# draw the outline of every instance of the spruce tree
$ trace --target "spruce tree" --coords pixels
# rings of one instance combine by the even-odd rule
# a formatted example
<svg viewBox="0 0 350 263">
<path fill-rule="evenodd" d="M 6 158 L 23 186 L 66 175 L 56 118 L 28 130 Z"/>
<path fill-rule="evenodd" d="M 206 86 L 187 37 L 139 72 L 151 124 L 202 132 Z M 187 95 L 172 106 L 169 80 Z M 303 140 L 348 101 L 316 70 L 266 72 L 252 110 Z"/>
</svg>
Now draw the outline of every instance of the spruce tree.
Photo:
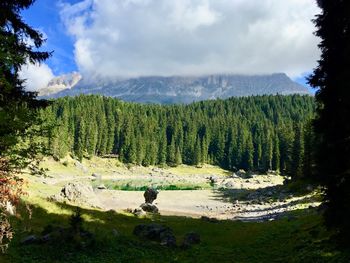
<svg viewBox="0 0 350 263">
<path fill-rule="evenodd" d="M 349 221 L 350 207 L 350 124 L 349 120 L 350 112 L 350 90 L 349 86 L 350 58 L 350 2 L 343 0 L 317 0 L 318 4 L 321 9 L 321 14 L 318 15 L 314 21 L 317 28 L 316 35 L 322 39 L 319 45 L 322 53 L 318 65 L 309 80 L 310 85 L 318 89 L 316 93 L 317 107 L 317 116 L 314 126 L 319 143 L 317 151 L 317 171 L 316 176 L 320 183 L 326 187 L 325 201 L 328 208 L 326 213 L 327 225 L 332 226 L 341 231 L 344 240 L 350 243 L 350 225 Z"/>
<path fill-rule="evenodd" d="M 23 21 L 20 12 L 30 7 L 35 2 L 32 0 L 2 0 L 0 3 L 0 175 L 1 179 L 0 190 L 0 249 L 4 250 L 7 246 L 6 242 L 12 238 L 12 230 L 4 210 L 6 206 L 6 202 L 17 203 L 22 193 L 22 180 L 15 175 L 14 170 L 21 168 L 28 163 L 28 158 L 33 158 L 40 148 L 31 141 L 19 151 L 15 154 L 12 154 L 13 148 L 19 141 L 22 138 L 26 139 L 31 136 L 36 134 L 29 134 L 29 128 L 35 124 L 39 125 L 38 118 L 38 109 L 47 105 L 46 102 L 36 100 L 36 93 L 25 90 L 25 81 L 20 78 L 18 73 L 26 63 L 38 63 L 42 62 L 50 56 L 50 53 L 37 51 L 44 42 L 43 36 L 39 31 L 35 30 Z"/>
</svg>

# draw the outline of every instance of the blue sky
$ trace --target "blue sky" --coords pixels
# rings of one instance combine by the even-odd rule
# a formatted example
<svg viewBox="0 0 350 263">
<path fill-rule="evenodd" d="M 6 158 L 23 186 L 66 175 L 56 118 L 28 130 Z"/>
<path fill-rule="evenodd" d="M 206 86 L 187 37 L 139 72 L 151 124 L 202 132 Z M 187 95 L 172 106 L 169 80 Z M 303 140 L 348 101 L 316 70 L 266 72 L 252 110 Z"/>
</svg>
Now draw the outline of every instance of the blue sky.
<svg viewBox="0 0 350 263">
<path fill-rule="evenodd" d="M 309 75 L 316 64 L 319 54 L 317 47 L 318 39 L 312 34 L 314 27 L 311 21 L 318 11 L 315 1 L 305 0 L 290 0 L 286 1 L 274 0 L 154 0 L 37 0 L 31 8 L 22 13 L 25 20 L 32 26 L 42 31 L 47 36 L 47 41 L 43 49 L 55 52 L 52 57 L 39 69 L 32 68 L 25 73 L 25 77 L 38 86 L 54 76 L 79 70 L 85 77 L 109 78 L 146 75 L 192 75 L 218 73 L 265 74 L 283 72 L 302 85 L 306 85 L 305 76 Z"/>
<path fill-rule="evenodd" d="M 69 72 L 76 71 L 77 67 L 74 60 L 74 42 L 72 37 L 68 35 L 65 27 L 61 20 L 59 12 L 59 2 L 54 0 L 37 0 L 31 8 L 23 12 L 22 14 L 25 20 L 32 26 L 38 29 L 46 34 L 47 40 L 43 49 L 44 50 L 54 51 L 53 56 L 46 62 L 52 70 L 55 75 L 60 75 Z M 74 1 L 68 1 L 72 3 L 78 2 L 78 0 Z"/>
</svg>

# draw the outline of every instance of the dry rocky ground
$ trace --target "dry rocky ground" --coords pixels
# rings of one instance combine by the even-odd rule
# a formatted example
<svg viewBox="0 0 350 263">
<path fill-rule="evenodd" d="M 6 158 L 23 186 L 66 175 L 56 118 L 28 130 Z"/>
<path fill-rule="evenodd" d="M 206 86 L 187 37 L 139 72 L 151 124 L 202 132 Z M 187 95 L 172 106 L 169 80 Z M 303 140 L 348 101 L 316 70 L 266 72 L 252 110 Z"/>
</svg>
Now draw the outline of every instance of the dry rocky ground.
<svg viewBox="0 0 350 263">
<path fill-rule="evenodd" d="M 86 161 L 82 163 L 71 159 L 59 163 L 49 159 L 44 161 L 43 167 L 48 168 L 47 177 L 40 177 L 32 175 L 24 176 L 28 181 L 29 193 L 38 197 L 60 202 L 69 202 L 89 207 L 99 208 L 105 210 L 130 211 L 138 207 L 144 202 L 143 191 L 113 190 L 113 185 L 142 187 L 149 186 L 158 187 L 163 185 L 184 186 L 190 186 L 189 189 L 199 188 L 199 190 L 160 190 L 157 198 L 154 202 L 162 215 L 177 215 L 215 219 L 232 219 L 248 221 L 272 220 L 281 216 L 287 211 L 307 208 L 311 206 L 318 206 L 320 203 L 317 197 L 317 191 L 310 187 L 304 195 L 298 195 L 290 191 L 283 183 L 286 178 L 272 173 L 263 175 L 229 172 L 209 165 L 202 168 L 183 166 L 177 168 L 137 167 L 128 168 L 123 165 L 115 166 L 115 160 L 104 160 L 96 158 L 92 161 Z M 61 193 L 64 187 L 66 192 Z"/>
</svg>

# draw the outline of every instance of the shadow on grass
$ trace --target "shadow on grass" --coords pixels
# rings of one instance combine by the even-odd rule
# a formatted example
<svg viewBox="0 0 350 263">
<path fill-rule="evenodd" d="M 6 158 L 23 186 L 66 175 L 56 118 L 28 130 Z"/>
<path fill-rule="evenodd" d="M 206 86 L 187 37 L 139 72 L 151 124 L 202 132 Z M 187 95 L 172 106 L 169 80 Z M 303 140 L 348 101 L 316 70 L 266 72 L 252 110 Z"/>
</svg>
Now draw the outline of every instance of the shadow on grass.
<svg viewBox="0 0 350 263">
<path fill-rule="evenodd" d="M 270 262 L 275 261 L 292 262 L 347 262 L 341 260 L 350 258 L 348 253 L 335 250 L 328 241 L 324 242 L 321 240 L 328 240 L 329 235 L 321 225 L 320 216 L 315 213 L 297 214 L 297 221 L 279 220 L 275 222 L 255 223 L 249 223 L 226 221 L 221 221 L 215 224 L 198 219 L 169 216 L 156 216 L 148 218 L 139 218 L 110 211 L 104 211 L 82 208 L 81 212 L 84 219 L 83 227 L 94 235 L 95 239 L 94 245 L 86 248 L 78 248 L 63 240 L 52 243 L 21 245 L 21 239 L 33 234 L 40 235 L 47 225 L 69 227 L 70 214 L 77 208 L 68 204 L 54 203 L 63 211 L 59 214 L 50 213 L 44 208 L 37 206 L 32 206 L 32 217 L 29 221 L 26 217 L 13 218 L 12 221 L 16 234 L 6 255 L 0 255 L 0 262 L 4 263 L 31 262 L 141 262 Z M 201 244 L 187 250 L 179 248 L 166 248 L 157 243 L 141 240 L 132 235 L 133 228 L 140 223 L 158 223 L 166 225 L 173 229 L 179 244 L 186 232 L 195 231 L 201 235 Z"/>
</svg>

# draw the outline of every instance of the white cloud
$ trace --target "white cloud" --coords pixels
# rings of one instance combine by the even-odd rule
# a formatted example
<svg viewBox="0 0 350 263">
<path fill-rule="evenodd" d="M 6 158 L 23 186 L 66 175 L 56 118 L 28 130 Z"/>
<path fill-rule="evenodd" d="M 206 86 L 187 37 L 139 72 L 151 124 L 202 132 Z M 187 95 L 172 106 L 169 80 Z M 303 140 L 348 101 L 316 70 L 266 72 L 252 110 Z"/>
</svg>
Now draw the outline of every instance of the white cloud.
<svg viewBox="0 0 350 263">
<path fill-rule="evenodd" d="M 24 85 L 27 90 L 31 91 L 35 91 L 40 90 L 40 89 L 45 87 L 48 83 L 54 76 L 53 72 L 51 70 L 48 65 L 44 64 L 30 64 L 30 63 L 22 67 L 21 71 L 19 73 L 20 78 L 25 80 L 25 81 Z"/>
<path fill-rule="evenodd" d="M 315 67 L 320 52 L 317 47 L 318 39 L 312 34 L 315 29 L 311 19 L 319 12 L 315 1 L 305 0 L 151 0 L 86 0 L 75 4 L 61 4 L 61 16 L 69 32 L 75 38 L 75 60 L 83 75 L 109 77 L 149 75 L 186 75 L 216 73 L 234 73 L 253 74 L 279 72 L 285 72 L 294 78 Z"/>
</svg>

